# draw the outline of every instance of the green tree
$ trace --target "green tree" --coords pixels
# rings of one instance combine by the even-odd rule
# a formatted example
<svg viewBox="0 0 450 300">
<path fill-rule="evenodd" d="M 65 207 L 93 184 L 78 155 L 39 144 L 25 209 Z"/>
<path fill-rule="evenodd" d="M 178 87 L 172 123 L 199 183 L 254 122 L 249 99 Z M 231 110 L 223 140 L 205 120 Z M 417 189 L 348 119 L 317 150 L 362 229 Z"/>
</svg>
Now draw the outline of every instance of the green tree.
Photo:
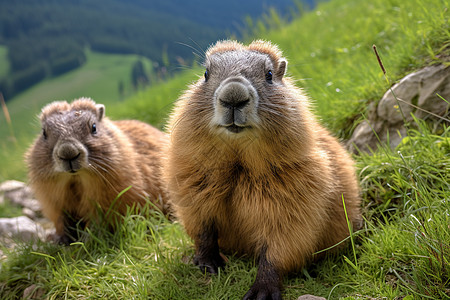
<svg viewBox="0 0 450 300">
<path fill-rule="evenodd" d="M 147 73 L 145 72 L 145 68 L 143 63 L 142 60 L 138 60 L 132 67 L 131 80 L 134 88 L 137 89 L 141 86 L 143 86 L 148 85 L 149 81 L 149 79 Z"/>
</svg>

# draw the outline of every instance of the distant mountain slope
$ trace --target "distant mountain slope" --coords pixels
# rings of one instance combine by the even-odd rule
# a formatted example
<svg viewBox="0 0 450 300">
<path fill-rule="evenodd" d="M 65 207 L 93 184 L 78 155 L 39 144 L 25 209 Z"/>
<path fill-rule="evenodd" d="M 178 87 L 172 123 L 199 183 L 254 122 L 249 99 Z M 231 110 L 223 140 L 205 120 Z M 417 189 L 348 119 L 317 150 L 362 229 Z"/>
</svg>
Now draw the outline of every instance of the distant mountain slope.
<svg viewBox="0 0 450 300">
<path fill-rule="evenodd" d="M 166 67 L 173 63 L 192 58 L 192 51 L 186 44 L 197 48 L 204 49 L 215 40 L 225 38 L 227 33 L 236 32 L 242 25 L 245 16 L 258 17 L 271 6 L 286 14 L 295 7 L 294 0 L 282 0 L 278 1 L 258 0 L 240 1 L 236 0 L 220 1 L 195 0 L 191 1 L 174 0 L 170 1 L 124 0 L 26 0 L 16 1 L 0 0 L 0 44 L 6 45 L 9 51 L 10 71 L 8 78 L 0 78 L 0 88 L 8 97 L 24 89 L 45 77 L 61 74 L 78 67 L 85 62 L 84 47 L 101 52 L 126 54 L 131 53 L 143 55 L 155 62 L 160 67 Z"/>
</svg>

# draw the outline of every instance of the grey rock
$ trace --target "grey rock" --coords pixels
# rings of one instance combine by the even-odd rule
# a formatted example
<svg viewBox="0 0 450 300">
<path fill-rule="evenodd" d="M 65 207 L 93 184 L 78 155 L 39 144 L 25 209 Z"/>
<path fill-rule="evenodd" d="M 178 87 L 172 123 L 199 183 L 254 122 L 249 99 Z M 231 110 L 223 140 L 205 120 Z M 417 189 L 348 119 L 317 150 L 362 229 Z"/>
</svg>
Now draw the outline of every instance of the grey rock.
<svg viewBox="0 0 450 300">
<path fill-rule="evenodd" d="M 380 118 L 391 124 L 403 123 L 403 115 L 407 121 L 412 121 L 411 113 L 415 113 L 416 117 L 423 118 L 429 116 L 426 112 L 416 108 L 419 107 L 425 110 L 435 113 L 444 113 L 448 104 L 435 94 L 439 94 L 445 98 L 450 94 L 450 69 L 442 65 L 436 65 L 427 67 L 417 72 L 409 74 L 392 87 L 392 91 L 388 90 L 383 97 L 378 105 L 377 113 Z M 394 94 L 399 100 L 395 99 Z"/>
<path fill-rule="evenodd" d="M 312 295 L 308 294 L 304 295 L 303 295 L 297 298 L 297 300 L 326 300 L 326 298 Z"/>
<path fill-rule="evenodd" d="M 26 184 L 22 182 L 14 180 L 9 180 L 0 184 L 0 192 L 7 192 L 23 188 L 27 185 Z"/>
<path fill-rule="evenodd" d="M 440 120 L 432 114 L 448 118 L 449 104 L 442 100 L 437 94 L 441 96 L 445 99 L 450 99 L 450 68 L 443 65 L 433 65 L 406 76 L 402 79 L 389 90 L 385 94 L 379 102 L 377 106 L 373 103 L 367 108 L 367 120 L 362 122 L 356 127 L 352 136 L 347 143 L 347 148 L 352 152 L 357 152 L 357 149 L 368 152 L 371 149 L 376 149 L 379 142 L 384 143 L 389 142 L 390 148 L 395 148 L 407 134 L 407 130 L 405 126 L 405 122 L 411 124 L 413 120 L 411 114 L 420 119 L 425 119 Z"/>
<path fill-rule="evenodd" d="M 45 291 L 43 288 L 39 287 L 35 284 L 32 284 L 24 290 L 22 299 L 42 299 L 45 293 Z"/>
<path fill-rule="evenodd" d="M 24 241 L 30 241 L 40 239 L 44 239 L 45 235 L 45 232 L 42 226 L 25 216 L 21 216 L 13 218 L 0 218 L 0 236 L 5 237 L 11 239 L 16 239 Z"/>
<path fill-rule="evenodd" d="M 418 97 L 419 91 L 419 78 L 413 73 L 405 77 L 384 94 L 377 107 L 377 114 L 381 120 L 385 121 L 392 125 L 395 125 L 403 121 L 403 115 L 406 119 L 410 119 L 410 115 L 415 109 L 407 104 L 412 104 L 414 98 Z M 402 101 L 397 101 L 396 97 Z M 406 101 L 406 103 L 402 102 Z"/>
<path fill-rule="evenodd" d="M 12 204 L 17 205 L 30 209 L 38 215 L 40 216 L 41 206 L 38 200 L 34 199 L 33 194 L 31 190 L 25 183 L 13 180 L 9 180 L 11 181 L 6 181 L 0 184 L 0 203 L 6 199 Z"/>
<path fill-rule="evenodd" d="M 37 213 L 33 210 L 27 207 L 24 207 L 22 210 L 22 214 L 27 217 L 33 220 L 36 220 L 38 218 Z"/>
<path fill-rule="evenodd" d="M 35 214 L 40 215 L 41 210 L 41 206 L 39 201 L 35 199 L 31 198 L 23 198 L 20 205 L 24 207 L 24 209 L 28 209 L 34 212 Z"/>
</svg>

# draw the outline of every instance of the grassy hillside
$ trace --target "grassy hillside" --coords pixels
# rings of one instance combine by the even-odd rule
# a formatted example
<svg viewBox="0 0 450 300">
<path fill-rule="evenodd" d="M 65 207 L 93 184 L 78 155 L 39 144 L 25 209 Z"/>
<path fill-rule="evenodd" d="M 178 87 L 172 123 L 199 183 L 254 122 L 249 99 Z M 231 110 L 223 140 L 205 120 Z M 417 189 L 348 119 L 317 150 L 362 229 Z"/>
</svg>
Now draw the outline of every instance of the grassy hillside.
<svg viewBox="0 0 450 300">
<path fill-rule="evenodd" d="M 108 106 L 120 101 L 122 97 L 127 97 L 135 93 L 131 83 L 131 75 L 132 65 L 139 59 L 143 60 L 149 73 L 150 69 L 150 60 L 134 55 L 101 54 L 93 52 L 87 52 L 87 63 L 80 68 L 53 79 L 46 80 L 11 99 L 7 104 L 12 124 L 12 131 L 3 114 L 0 114 L 0 160 L 4 162 L 0 168 L 0 181 L 8 179 L 24 179 L 25 170 L 22 161 L 23 154 L 33 138 L 40 130 L 40 126 L 36 117 L 44 105 L 55 100 L 71 100 L 79 97 L 88 96 Z M 119 95 L 119 82 L 123 82 L 124 88 L 124 96 Z M 14 143 L 13 133 L 18 142 Z"/>
<path fill-rule="evenodd" d="M 352 241 L 344 252 L 311 266 L 285 279 L 284 299 L 294 299 L 303 294 L 312 294 L 334 299 L 450 299 L 450 155 L 450 130 L 447 126 L 439 133 L 432 132 L 418 120 L 419 130 L 409 132 L 410 136 L 394 150 L 384 147 L 371 155 L 363 154 L 355 157 L 363 195 L 364 228 L 353 235 Z M 276 31 L 263 32 L 255 38 L 265 38 L 279 44 L 289 61 L 288 71 L 315 101 L 316 110 L 325 125 L 341 137 L 346 137 L 369 102 L 379 100 L 391 84 L 410 71 L 431 63 L 448 63 L 450 39 L 449 0 L 374 0 L 369 2 L 357 0 L 331 0 Z M 0 298 L 10 299 L 21 297 L 25 288 L 33 285 L 51 298 L 88 298 L 93 296 L 120 299 L 130 298 L 157 299 L 240 299 L 256 277 L 256 263 L 252 260 L 229 256 L 228 266 L 217 275 L 202 274 L 191 262 L 194 251 L 191 241 L 177 222 L 171 223 L 156 213 L 149 219 L 130 213 L 116 233 L 112 234 L 97 225 L 90 229 L 81 242 L 65 247 L 44 243 L 35 246 L 24 244 L 9 253 L 0 266 Z M 187 84 L 203 74 L 202 68 L 194 67 L 173 80 L 141 92 L 122 103 L 108 106 L 107 113 L 115 118 L 134 117 L 162 126 L 172 104 Z M 388 82 L 384 77 L 372 52 L 372 43 L 377 45 L 388 73 Z"/>
<path fill-rule="evenodd" d="M 163 129 L 173 104 L 185 88 L 187 84 L 192 82 L 202 75 L 202 70 L 198 67 L 192 67 L 194 68 L 185 70 L 167 82 L 152 86 L 151 88 L 141 91 L 130 97 L 123 103 L 117 103 L 109 107 L 107 113 L 111 118 L 116 119 L 133 118 L 145 121 L 161 129 Z"/>
</svg>

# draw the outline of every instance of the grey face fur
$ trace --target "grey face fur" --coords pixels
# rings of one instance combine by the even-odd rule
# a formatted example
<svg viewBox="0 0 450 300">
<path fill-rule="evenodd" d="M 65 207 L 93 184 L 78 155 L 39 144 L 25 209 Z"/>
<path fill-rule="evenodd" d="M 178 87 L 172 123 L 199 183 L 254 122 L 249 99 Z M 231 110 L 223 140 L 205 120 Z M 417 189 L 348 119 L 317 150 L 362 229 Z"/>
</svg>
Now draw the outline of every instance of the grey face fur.
<svg viewBox="0 0 450 300">
<path fill-rule="evenodd" d="M 42 120 L 43 133 L 42 142 L 47 147 L 48 155 L 52 157 L 53 167 L 54 171 L 58 173 L 70 173 L 74 174 L 84 168 L 89 168 L 89 151 L 88 146 L 97 133 L 98 128 L 102 125 L 100 122 L 104 115 L 104 105 L 97 105 L 97 113 L 85 110 L 79 111 L 63 111 L 54 113 Z"/>
<path fill-rule="evenodd" d="M 281 61 L 282 73 L 280 73 L 280 66 L 274 66 L 269 56 L 255 51 L 250 51 L 236 50 L 219 53 L 215 53 L 208 57 L 206 63 L 205 84 L 213 95 L 214 114 L 210 121 L 210 126 L 218 130 L 226 132 L 230 134 L 238 134 L 259 126 L 261 122 L 259 112 L 261 101 L 267 101 L 270 96 L 273 85 L 280 84 L 285 70 L 285 62 Z"/>
</svg>

